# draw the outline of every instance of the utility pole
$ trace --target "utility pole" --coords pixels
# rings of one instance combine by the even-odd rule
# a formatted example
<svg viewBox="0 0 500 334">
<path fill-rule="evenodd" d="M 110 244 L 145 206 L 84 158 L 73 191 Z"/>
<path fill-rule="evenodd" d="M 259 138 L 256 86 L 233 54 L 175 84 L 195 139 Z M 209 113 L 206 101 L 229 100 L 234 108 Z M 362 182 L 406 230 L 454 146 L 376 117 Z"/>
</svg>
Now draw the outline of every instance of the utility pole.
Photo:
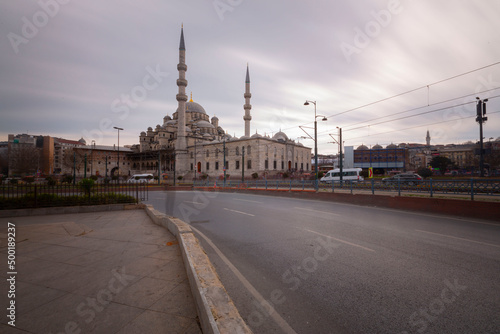
<svg viewBox="0 0 500 334">
<path fill-rule="evenodd" d="M 226 143 L 226 139 L 224 135 L 223 146 L 223 166 L 224 180 L 223 184 L 225 188 L 226 180 L 226 149 L 225 145 Z"/>
<path fill-rule="evenodd" d="M 483 123 L 487 121 L 487 117 L 483 117 L 486 113 L 486 102 L 488 102 L 488 99 L 480 100 L 479 97 L 476 97 L 477 101 L 477 114 L 476 121 L 479 123 L 480 131 L 480 176 L 484 178 L 484 158 L 483 137 Z"/>
<path fill-rule="evenodd" d="M 339 149 L 340 155 L 339 160 L 340 178 L 341 183 L 343 180 L 343 149 L 342 132 L 342 128 L 339 127 L 339 139 L 340 151 Z"/>
</svg>

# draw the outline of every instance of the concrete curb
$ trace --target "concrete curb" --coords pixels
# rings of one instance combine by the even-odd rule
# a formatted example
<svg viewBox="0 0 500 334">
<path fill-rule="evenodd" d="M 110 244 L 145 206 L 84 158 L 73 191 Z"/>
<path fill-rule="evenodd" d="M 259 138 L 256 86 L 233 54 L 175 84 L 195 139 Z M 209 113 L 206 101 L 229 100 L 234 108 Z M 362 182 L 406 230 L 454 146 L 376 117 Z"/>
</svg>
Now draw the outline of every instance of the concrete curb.
<svg viewBox="0 0 500 334">
<path fill-rule="evenodd" d="M 241 317 L 238 311 L 227 293 L 209 259 L 191 230 L 190 226 L 181 220 L 173 217 L 169 217 L 154 209 L 152 205 L 146 205 L 145 210 L 148 215 L 155 223 L 168 229 L 171 233 L 177 237 L 180 245 L 192 292 L 196 302 L 197 310 L 203 333 L 208 334 L 215 334 L 219 333 L 228 334 L 238 333 L 247 334 L 253 333 Z"/>
<path fill-rule="evenodd" d="M 0 218 L 45 215 L 62 214 L 85 213 L 105 211 L 116 211 L 132 209 L 140 209 L 144 208 L 144 204 L 110 204 L 108 205 L 78 206 L 58 207 L 32 208 L 27 209 L 5 210 L 0 210 Z"/>
</svg>

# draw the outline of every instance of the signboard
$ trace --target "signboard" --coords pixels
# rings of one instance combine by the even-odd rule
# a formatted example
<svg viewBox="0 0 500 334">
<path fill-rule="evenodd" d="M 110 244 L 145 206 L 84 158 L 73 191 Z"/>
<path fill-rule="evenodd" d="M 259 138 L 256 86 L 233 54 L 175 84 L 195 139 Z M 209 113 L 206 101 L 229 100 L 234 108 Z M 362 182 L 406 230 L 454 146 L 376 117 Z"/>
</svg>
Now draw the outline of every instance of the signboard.
<svg viewBox="0 0 500 334">
<path fill-rule="evenodd" d="M 369 178 L 373 178 L 373 169 L 371 166 L 369 169 Z"/>
</svg>

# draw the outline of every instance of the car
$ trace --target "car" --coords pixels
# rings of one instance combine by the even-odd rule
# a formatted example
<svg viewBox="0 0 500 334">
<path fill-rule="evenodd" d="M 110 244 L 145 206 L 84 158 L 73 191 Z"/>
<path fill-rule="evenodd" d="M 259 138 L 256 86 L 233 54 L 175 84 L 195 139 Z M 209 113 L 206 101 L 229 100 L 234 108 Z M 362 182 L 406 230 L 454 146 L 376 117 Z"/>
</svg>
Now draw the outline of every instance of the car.
<svg viewBox="0 0 500 334">
<path fill-rule="evenodd" d="M 413 173 L 403 173 L 382 179 L 383 184 L 400 184 L 413 185 L 417 184 L 423 180 L 423 179 L 420 175 Z"/>
<path fill-rule="evenodd" d="M 154 178 L 153 174 L 135 174 L 126 182 L 131 183 L 152 183 L 155 181 Z"/>
</svg>

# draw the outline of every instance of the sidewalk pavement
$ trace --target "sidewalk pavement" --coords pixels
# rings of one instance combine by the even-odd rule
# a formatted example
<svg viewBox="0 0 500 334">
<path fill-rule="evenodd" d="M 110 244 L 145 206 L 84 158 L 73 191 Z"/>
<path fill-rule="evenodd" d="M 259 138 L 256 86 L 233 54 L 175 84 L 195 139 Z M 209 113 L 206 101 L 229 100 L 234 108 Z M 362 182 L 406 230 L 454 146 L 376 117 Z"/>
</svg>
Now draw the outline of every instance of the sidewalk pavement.
<svg viewBox="0 0 500 334">
<path fill-rule="evenodd" d="M 194 301 L 177 239 L 165 228 L 155 225 L 144 210 L 124 210 L 118 211 L 7 218 L 0 218 L 0 310 L 0 333 L 187 333 L 201 333 Z M 16 252 L 15 299 L 16 315 L 15 328 L 8 325 L 7 310 L 9 300 L 7 296 L 10 285 L 7 281 L 9 270 L 7 266 L 7 222 L 15 223 Z"/>
</svg>

